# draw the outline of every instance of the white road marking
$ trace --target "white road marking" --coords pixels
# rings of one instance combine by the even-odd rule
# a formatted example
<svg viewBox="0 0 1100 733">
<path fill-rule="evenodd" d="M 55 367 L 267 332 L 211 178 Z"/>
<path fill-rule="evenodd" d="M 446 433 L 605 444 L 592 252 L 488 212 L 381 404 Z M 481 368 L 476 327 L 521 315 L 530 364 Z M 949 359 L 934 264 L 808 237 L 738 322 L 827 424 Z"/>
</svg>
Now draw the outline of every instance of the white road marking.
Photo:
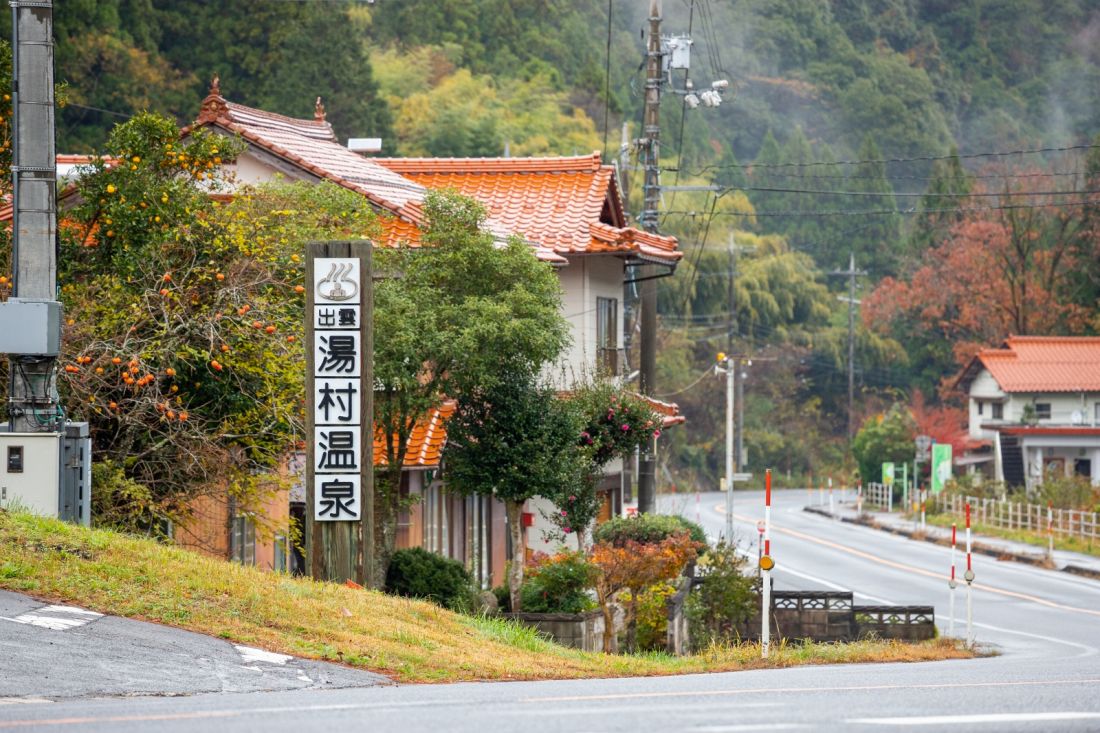
<svg viewBox="0 0 1100 733">
<path fill-rule="evenodd" d="M 0 617 L 0 619 L 60 631 L 66 630 L 82 626 L 102 617 L 102 614 L 77 607 L 60 605 L 50 605 L 20 615 L 13 618 L 7 617 Z"/>
<path fill-rule="evenodd" d="M 759 731 L 782 730 L 804 729 L 810 727 L 804 724 L 784 723 L 767 723 L 753 724 L 742 724 L 696 727 L 686 728 L 682 730 L 694 733 L 734 733 L 744 731 Z"/>
<path fill-rule="evenodd" d="M 286 655 L 241 645 L 234 646 L 241 655 L 243 661 L 247 663 L 260 662 L 277 665 L 284 665 L 293 658 L 291 655 Z"/>
<path fill-rule="evenodd" d="M 1092 719 L 1100 718 L 1100 713 L 1090 712 L 1046 712 L 1044 713 L 1017 713 L 927 716 L 848 719 L 846 723 L 900 726 L 958 725 L 992 723 L 1047 722 Z"/>
<path fill-rule="evenodd" d="M 854 597 L 864 598 L 873 602 L 886 605 L 897 605 L 892 602 L 878 597 L 859 592 L 852 591 L 848 588 L 832 582 L 809 574 L 794 570 L 785 565 L 781 568 L 776 568 L 774 572 L 781 573 L 787 573 L 833 589 L 844 592 L 852 592 Z M 756 559 L 749 552 L 738 547 L 735 552 L 751 561 Z"/>
<path fill-rule="evenodd" d="M 34 696 L 28 696 L 26 697 L 0 697 L 0 705 L 34 704 L 50 703 L 54 701 L 45 698 Z"/>
<path fill-rule="evenodd" d="M 859 692 L 896 690 L 987 688 L 1086 685 L 1092 686 L 1100 683 L 1100 677 L 1062 680 L 1024 680 L 1010 681 L 898 684 L 799 687 L 779 688 L 749 688 L 718 690 L 700 690 L 666 691 L 537 697 L 521 698 L 519 702 L 535 703 L 548 702 L 572 702 L 594 700 L 638 699 L 673 697 L 699 697 L 774 694 L 783 693 Z"/>
</svg>

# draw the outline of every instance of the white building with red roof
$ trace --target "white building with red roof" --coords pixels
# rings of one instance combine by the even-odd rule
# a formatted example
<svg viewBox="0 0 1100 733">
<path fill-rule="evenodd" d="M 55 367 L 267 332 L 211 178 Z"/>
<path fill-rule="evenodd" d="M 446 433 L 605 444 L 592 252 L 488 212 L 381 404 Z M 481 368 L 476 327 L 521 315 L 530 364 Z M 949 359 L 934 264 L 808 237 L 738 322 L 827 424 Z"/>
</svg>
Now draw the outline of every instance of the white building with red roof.
<svg viewBox="0 0 1100 733">
<path fill-rule="evenodd" d="M 989 449 L 984 455 L 991 469 L 984 472 L 992 478 L 1014 486 L 1036 487 L 1045 477 L 1078 475 L 1091 478 L 1093 484 L 1100 484 L 1100 337 L 1011 336 L 999 348 L 981 350 L 963 371 L 955 385 L 969 396 L 969 436 L 975 442 L 987 442 Z"/>
</svg>

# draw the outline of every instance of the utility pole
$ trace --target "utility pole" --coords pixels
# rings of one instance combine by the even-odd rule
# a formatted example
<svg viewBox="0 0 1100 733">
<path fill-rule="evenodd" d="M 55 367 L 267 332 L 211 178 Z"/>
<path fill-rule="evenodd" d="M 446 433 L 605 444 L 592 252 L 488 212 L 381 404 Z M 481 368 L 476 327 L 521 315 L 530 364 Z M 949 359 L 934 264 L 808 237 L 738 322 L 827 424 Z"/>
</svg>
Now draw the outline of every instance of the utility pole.
<svg viewBox="0 0 1100 733">
<path fill-rule="evenodd" d="M 847 435 L 850 442 L 854 434 L 854 378 L 855 338 L 854 323 L 855 307 L 862 302 L 855 297 L 856 276 L 866 275 L 866 271 L 856 270 L 854 260 L 854 252 L 851 252 L 848 270 L 830 272 L 829 274 L 839 276 L 847 276 L 849 280 L 849 296 L 838 298 L 843 302 L 848 302 L 848 349 L 847 368 L 848 390 L 847 421 Z"/>
<path fill-rule="evenodd" d="M 12 88 L 14 148 L 13 163 L 13 297 L 0 306 L 0 352 L 9 353 L 8 431 L 18 433 L 61 433 L 64 429 L 56 383 L 57 358 L 60 348 L 61 307 L 57 299 L 56 164 L 54 133 L 54 63 L 51 0 L 28 2 L 12 1 L 14 82 Z"/>
<path fill-rule="evenodd" d="M 647 46 L 645 104 L 643 134 L 640 147 L 644 161 L 644 201 L 641 222 L 647 232 L 656 233 L 658 226 L 658 209 L 660 197 L 659 162 L 659 148 L 660 126 L 659 114 L 662 77 L 661 11 L 659 0 L 651 0 Z M 640 386 L 642 394 L 651 395 L 655 392 L 657 293 L 655 279 L 645 279 L 640 284 Z M 639 464 L 638 491 L 638 513 L 650 513 L 656 510 L 656 494 L 654 442 L 650 441 L 642 448 Z"/>
</svg>

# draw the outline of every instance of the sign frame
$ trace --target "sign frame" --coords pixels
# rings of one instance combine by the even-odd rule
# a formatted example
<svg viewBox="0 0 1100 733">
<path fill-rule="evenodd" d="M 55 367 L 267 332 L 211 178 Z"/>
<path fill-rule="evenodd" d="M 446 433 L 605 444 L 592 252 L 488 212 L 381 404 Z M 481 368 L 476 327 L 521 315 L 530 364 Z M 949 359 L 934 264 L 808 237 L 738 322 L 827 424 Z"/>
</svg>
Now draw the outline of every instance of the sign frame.
<svg viewBox="0 0 1100 733">
<path fill-rule="evenodd" d="M 307 378 L 306 401 L 306 454 L 304 543 L 308 572 L 314 579 L 340 582 L 353 581 L 366 587 L 373 587 L 374 564 L 373 387 L 373 286 L 372 243 L 367 240 L 309 242 L 306 246 L 306 285 L 304 357 Z M 345 421 L 357 431 L 358 471 L 324 471 L 318 474 L 318 437 L 327 426 L 316 422 L 319 379 L 328 379 L 358 385 L 354 405 L 346 405 L 349 415 L 358 418 L 358 422 Z M 359 518 L 350 520 L 319 518 L 319 479 L 345 479 L 355 477 L 350 483 L 358 485 Z M 318 333 L 333 335 L 352 335 L 358 359 L 354 373 L 339 373 L 318 377 Z M 357 326 L 353 327 L 347 323 L 323 323 L 319 320 L 318 308 L 354 309 Z M 332 263 L 317 260 L 358 261 L 358 282 L 352 277 L 353 269 L 342 269 L 337 273 L 330 272 Z"/>
</svg>

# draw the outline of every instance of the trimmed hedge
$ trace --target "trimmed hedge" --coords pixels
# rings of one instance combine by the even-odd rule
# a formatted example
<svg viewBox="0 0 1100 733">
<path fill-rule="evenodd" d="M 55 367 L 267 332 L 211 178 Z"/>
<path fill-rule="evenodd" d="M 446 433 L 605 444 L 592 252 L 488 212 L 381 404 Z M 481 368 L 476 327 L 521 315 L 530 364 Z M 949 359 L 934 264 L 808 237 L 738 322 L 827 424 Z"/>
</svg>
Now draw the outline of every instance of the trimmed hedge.
<svg viewBox="0 0 1100 733">
<path fill-rule="evenodd" d="M 399 549 L 394 554 L 387 573 L 385 585 L 386 592 L 400 596 L 426 599 L 451 610 L 467 612 L 474 608 L 475 600 L 472 578 L 460 562 L 427 551 L 422 548 Z"/>
<path fill-rule="evenodd" d="M 593 532 L 594 542 L 606 542 L 616 546 L 624 546 L 628 540 L 644 544 L 658 543 L 670 536 L 687 530 L 692 540 L 701 544 L 700 552 L 706 551 L 707 543 L 705 532 L 701 526 L 679 516 L 650 514 L 640 514 L 633 517 L 615 518 L 597 526 Z"/>
</svg>

